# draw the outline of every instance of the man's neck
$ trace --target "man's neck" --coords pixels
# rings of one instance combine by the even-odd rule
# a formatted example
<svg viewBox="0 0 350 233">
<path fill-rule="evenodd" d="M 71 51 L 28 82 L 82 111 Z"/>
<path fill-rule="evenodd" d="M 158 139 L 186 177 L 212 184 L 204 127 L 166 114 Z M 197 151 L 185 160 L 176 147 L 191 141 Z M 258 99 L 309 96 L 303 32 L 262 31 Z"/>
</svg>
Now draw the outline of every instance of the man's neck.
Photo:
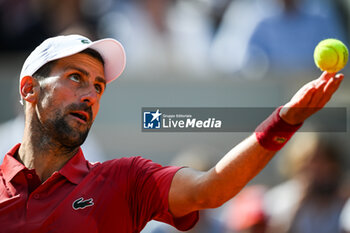
<svg viewBox="0 0 350 233">
<path fill-rule="evenodd" d="M 76 154 L 79 148 L 72 149 L 68 149 L 56 143 L 51 139 L 47 137 L 43 139 L 42 135 L 34 135 L 32 128 L 29 133 L 29 127 L 25 127 L 23 140 L 21 145 L 18 151 L 18 154 L 16 159 L 29 169 L 35 169 L 37 174 L 42 182 L 46 181 L 53 173 L 60 170 L 66 163 L 66 162 Z"/>
</svg>

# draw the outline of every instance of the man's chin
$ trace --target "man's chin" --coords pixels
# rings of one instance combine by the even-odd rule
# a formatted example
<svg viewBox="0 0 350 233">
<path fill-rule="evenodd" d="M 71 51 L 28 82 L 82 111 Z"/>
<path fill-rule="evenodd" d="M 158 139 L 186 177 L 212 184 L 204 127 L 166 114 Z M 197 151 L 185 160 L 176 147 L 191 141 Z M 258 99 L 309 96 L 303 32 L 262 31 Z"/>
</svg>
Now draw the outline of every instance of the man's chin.
<svg viewBox="0 0 350 233">
<path fill-rule="evenodd" d="M 58 141 L 64 146 L 68 148 L 75 148 L 81 146 L 85 141 L 88 135 L 89 131 L 89 129 L 83 130 L 84 131 L 79 131 L 75 129 L 73 129 L 68 132 L 64 132 L 58 133 L 57 138 Z"/>
<path fill-rule="evenodd" d="M 80 147 L 85 141 L 87 137 L 87 135 L 85 136 L 81 136 L 77 138 L 73 137 L 71 137 L 65 138 L 61 140 L 61 144 L 65 147 L 69 148 L 73 148 Z"/>
<path fill-rule="evenodd" d="M 90 124 L 80 124 L 79 122 L 66 119 L 62 118 L 56 121 L 55 121 L 53 129 L 56 132 L 53 132 L 54 136 L 53 136 L 58 143 L 65 147 L 70 148 L 74 148 L 78 147 L 82 145 L 86 139 L 90 130 Z"/>
</svg>

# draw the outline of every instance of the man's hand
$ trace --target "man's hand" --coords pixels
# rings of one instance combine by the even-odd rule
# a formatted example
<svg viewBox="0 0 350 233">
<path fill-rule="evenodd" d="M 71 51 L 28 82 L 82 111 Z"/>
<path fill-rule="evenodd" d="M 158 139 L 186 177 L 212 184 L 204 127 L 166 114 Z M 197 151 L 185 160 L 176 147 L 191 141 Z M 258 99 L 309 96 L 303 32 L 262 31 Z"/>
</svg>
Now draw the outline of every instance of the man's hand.
<svg viewBox="0 0 350 233">
<path fill-rule="evenodd" d="M 301 88 L 285 106 L 281 109 L 280 114 L 281 118 L 288 123 L 294 125 L 301 123 L 314 113 L 323 108 L 324 105 L 329 101 L 333 94 L 338 88 L 340 84 L 344 77 L 344 74 L 339 74 L 323 72 L 319 78 L 308 83 Z"/>
</svg>

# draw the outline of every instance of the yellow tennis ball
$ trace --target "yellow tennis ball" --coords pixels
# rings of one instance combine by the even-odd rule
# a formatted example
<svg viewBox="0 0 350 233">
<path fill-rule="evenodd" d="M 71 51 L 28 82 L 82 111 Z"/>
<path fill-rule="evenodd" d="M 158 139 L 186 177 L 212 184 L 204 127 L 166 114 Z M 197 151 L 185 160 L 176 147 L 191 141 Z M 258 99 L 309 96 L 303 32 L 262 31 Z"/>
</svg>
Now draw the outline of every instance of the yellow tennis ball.
<svg viewBox="0 0 350 233">
<path fill-rule="evenodd" d="M 348 60 L 348 50 L 346 46 L 340 41 L 336 39 L 325 39 L 320 42 L 316 47 L 314 51 L 314 59 L 316 66 L 322 70 L 322 71 L 326 71 L 330 73 L 335 73 L 344 68 Z"/>
</svg>

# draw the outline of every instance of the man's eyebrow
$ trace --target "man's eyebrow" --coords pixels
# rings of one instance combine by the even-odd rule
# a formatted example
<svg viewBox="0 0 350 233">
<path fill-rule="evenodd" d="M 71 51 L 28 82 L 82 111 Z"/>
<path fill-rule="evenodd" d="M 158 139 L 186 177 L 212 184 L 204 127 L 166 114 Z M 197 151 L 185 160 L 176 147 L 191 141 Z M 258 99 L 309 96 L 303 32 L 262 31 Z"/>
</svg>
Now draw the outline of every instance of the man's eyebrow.
<svg viewBox="0 0 350 233">
<path fill-rule="evenodd" d="M 99 76 L 98 75 L 95 79 L 95 81 L 100 82 L 104 84 L 104 88 L 106 88 L 106 80 L 103 78 Z"/>
<path fill-rule="evenodd" d="M 69 66 L 68 66 L 64 69 L 65 71 L 70 70 L 77 70 L 87 76 L 90 76 L 89 72 L 88 72 L 85 70 L 81 68 L 76 66 L 71 65 Z"/>
</svg>

